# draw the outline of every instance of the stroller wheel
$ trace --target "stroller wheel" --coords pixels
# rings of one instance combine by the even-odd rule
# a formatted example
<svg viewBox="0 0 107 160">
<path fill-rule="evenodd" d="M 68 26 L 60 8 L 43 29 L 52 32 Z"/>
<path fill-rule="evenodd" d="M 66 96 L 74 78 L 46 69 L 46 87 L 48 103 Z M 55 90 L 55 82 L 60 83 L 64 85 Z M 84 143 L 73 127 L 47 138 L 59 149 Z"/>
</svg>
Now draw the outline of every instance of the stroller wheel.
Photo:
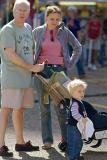
<svg viewBox="0 0 107 160">
<path fill-rule="evenodd" d="M 61 142 L 58 144 L 58 148 L 59 148 L 61 152 L 65 152 L 67 148 L 67 143 L 65 142 Z"/>
<path fill-rule="evenodd" d="M 84 144 L 90 144 L 93 140 L 93 138 L 89 138 L 89 140 L 84 142 L 86 143 Z"/>
<path fill-rule="evenodd" d="M 97 143 L 97 144 L 91 146 L 92 148 L 96 148 L 100 146 L 102 143 L 102 139 L 99 139 Z"/>
</svg>

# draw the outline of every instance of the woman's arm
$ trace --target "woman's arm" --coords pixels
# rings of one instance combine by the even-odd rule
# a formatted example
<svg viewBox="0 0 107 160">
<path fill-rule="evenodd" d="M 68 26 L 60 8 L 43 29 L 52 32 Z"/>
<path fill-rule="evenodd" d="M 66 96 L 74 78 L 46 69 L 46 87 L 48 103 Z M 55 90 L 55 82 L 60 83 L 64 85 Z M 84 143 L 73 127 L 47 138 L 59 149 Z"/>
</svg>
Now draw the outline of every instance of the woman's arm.
<svg viewBox="0 0 107 160">
<path fill-rule="evenodd" d="M 73 50 L 72 55 L 70 58 L 70 66 L 68 67 L 72 68 L 76 63 L 81 55 L 82 51 L 82 47 L 80 43 L 77 39 L 69 29 L 66 29 L 67 33 L 67 35 L 68 43 L 72 46 Z"/>
</svg>

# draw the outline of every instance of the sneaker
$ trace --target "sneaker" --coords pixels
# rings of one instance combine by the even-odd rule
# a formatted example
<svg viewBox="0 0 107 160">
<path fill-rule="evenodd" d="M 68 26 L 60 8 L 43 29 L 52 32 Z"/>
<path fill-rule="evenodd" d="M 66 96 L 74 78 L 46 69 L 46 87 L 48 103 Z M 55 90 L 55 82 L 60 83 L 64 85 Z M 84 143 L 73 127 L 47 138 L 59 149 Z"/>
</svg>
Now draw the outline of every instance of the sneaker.
<svg viewBox="0 0 107 160">
<path fill-rule="evenodd" d="M 27 142 L 24 144 L 16 144 L 15 146 L 15 150 L 18 151 L 24 151 L 28 152 L 35 151 L 39 151 L 39 146 L 33 146 L 29 140 L 28 142 Z"/>
<path fill-rule="evenodd" d="M 89 64 L 88 66 L 88 70 L 92 70 L 92 64 Z"/>
<path fill-rule="evenodd" d="M 97 70 L 97 68 L 95 64 L 92 65 L 92 70 L 95 71 Z"/>
<path fill-rule="evenodd" d="M 13 153 L 11 151 L 10 153 L 8 147 L 4 145 L 4 147 L 3 145 L 0 149 L 0 156 L 5 157 L 13 157 Z"/>
</svg>

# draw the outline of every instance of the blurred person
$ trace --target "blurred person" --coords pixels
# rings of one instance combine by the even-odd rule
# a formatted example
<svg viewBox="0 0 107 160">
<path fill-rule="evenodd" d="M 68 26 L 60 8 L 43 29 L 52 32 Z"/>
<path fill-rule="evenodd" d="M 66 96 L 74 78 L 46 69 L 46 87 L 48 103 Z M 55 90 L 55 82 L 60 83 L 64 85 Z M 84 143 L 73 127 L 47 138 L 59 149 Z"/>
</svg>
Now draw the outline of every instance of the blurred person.
<svg viewBox="0 0 107 160">
<path fill-rule="evenodd" d="M 66 25 L 69 29 L 75 36 L 78 40 L 81 39 L 82 32 L 81 30 L 80 21 L 77 17 L 77 12 L 78 12 L 76 7 L 72 6 L 71 6 L 67 8 L 67 16 L 64 21 L 65 21 Z M 79 77 L 80 78 L 85 78 L 85 74 L 86 75 L 82 59 L 82 57 L 77 61 L 76 65 Z M 72 48 L 73 47 L 69 46 L 70 52 L 72 56 Z"/>
<path fill-rule="evenodd" d="M 41 12 L 38 17 L 39 21 L 39 25 L 43 25 L 45 22 L 45 10 L 43 11 Z M 45 6 L 45 9 L 49 6 L 53 6 L 54 5 L 58 6 L 60 5 L 56 2 L 50 1 L 48 1 Z"/>
<path fill-rule="evenodd" d="M 13 10 L 14 19 L 7 24 L 1 29 L 0 33 L 0 37 L 1 59 L 1 102 L 0 123 L 1 123 L 0 128 L 0 156 L 11 157 L 13 156 L 13 153 L 9 151 L 8 147 L 5 144 L 5 136 L 8 119 L 10 111 L 12 111 L 12 116 L 16 137 L 16 141 L 15 150 L 18 151 L 34 151 L 39 150 L 39 146 L 33 146 L 30 141 L 26 142 L 25 141 L 23 135 L 23 116 L 24 108 L 28 107 L 33 107 L 33 101 L 34 103 L 33 95 L 32 76 L 32 72 L 39 72 L 43 70 L 44 64 L 37 64 L 33 65 L 34 59 L 33 51 L 34 49 L 34 40 L 33 38 L 31 26 L 26 23 L 25 22 L 25 21 L 29 14 L 30 8 L 30 3 L 26 0 L 16 0 L 14 5 Z"/>
<path fill-rule="evenodd" d="M 98 59 L 97 59 L 100 54 L 101 54 L 100 52 L 101 46 L 101 42 L 102 28 L 103 24 L 102 26 L 102 22 L 95 12 L 94 12 L 91 17 L 87 24 L 87 32 L 88 44 L 89 48 L 88 61 L 88 69 L 96 70 L 97 68 L 96 64 Z"/>
<path fill-rule="evenodd" d="M 33 29 L 33 21 L 36 10 L 37 12 L 37 7 L 36 0 L 28 0 L 30 3 L 30 13 L 28 17 L 26 22 L 30 24 L 32 27 Z"/>
<path fill-rule="evenodd" d="M 0 6 L 0 30 L 2 28 L 3 24 L 4 13 L 2 8 Z"/>
<path fill-rule="evenodd" d="M 45 24 L 34 29 L 33 33 L 36 44 L 35 62 L 37 63 L 41 63 L 46 60 L 47 60 L 48 64 L 45 66 L 44 70 L 47 75 L 45 78 L 50 78 L 51 74 L 48 74 L 48 71 L 52 69 L 54 71 L 58 72 L 62 71 L 67 72 L 68 68 L 73 68 L 73 67 L 77 61 L 81 54 L 82 50 L 81 44 L 79 42 L 69 29 L 66 28 L 62 22 L 62 13 L 59 7 L 55 6 L 49 6 L 46 8 L 45 15 Z M 50 98 L 49 98 L 47 103 L 43 103 L 44 91 L 43 86 L 39 79 L 37 80 L 36 78 L 35 82 L 36 88 L 37 86 L 39 101 L 40 103 L 41 121 L 42 137 L 44 146 L 43 144 L 42 148 L 45 149 L 50 149 L 53 143 L 53 139 L 51 121 L 51 109 Z M 58 118 L 61 130 L 62 141 L 66 141 L 66 123 L 65 125 L 66 119 L 66 110 L 64 109 L 60 110 L 59 106 L 55 106 L 55 108 Z M 68 44 L 72 45 L 73 51 L 71 58 L 70 56 L 69 50 L 68 48 Z"/>
</svg>

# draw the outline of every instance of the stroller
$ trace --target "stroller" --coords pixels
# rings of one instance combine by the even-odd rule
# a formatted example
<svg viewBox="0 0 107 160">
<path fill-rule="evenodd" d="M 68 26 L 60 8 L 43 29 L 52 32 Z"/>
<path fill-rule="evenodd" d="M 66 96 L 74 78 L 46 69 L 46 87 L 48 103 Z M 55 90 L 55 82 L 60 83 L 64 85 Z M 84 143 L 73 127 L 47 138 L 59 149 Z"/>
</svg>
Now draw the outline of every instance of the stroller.
<svg viewBox="0 0 107 160">
<path fill-rule="evenodd" d="M 36 76 L 40 79 L 44 86 L 45 93 L 43 103 L 48 103 L 44 101 L 46 100 L 46 96 L 50 96 L 55 104 L 61 108 L 62 109 L 64 107 L 69 110 L 70 98 L 69 92 L 68 92 L 67 88 L 67 84 L 71 81 L 66 75 L 64 72 L 54 72 L 51 77 L 50 79 L 47 79 L 42 76 L 42 74 L 37 74 Z M 94 145 L 90 147 L 96 148 L 100 146 L 102 142 L 103 139 L 107 139 L 107 113 L 105 112 L 99 112 L 89 103 L 85 101 L 83 101 L 83 103 L 84 105 L 88 116 L 92 121 L 94 125 L 95 130 L 94 133 L 91 138 L 90 137 L 88 141 L 85 141 L 86 144 L 90 144 L 93 140 L 96 140 L 98 142 Z M 67 146 L 66 142 L 60 142 L 58 145 L 58 146 L 61 151 L 65 151 Z M 91 109 L 91 114 L 90 112 Z"/>
</svg>

